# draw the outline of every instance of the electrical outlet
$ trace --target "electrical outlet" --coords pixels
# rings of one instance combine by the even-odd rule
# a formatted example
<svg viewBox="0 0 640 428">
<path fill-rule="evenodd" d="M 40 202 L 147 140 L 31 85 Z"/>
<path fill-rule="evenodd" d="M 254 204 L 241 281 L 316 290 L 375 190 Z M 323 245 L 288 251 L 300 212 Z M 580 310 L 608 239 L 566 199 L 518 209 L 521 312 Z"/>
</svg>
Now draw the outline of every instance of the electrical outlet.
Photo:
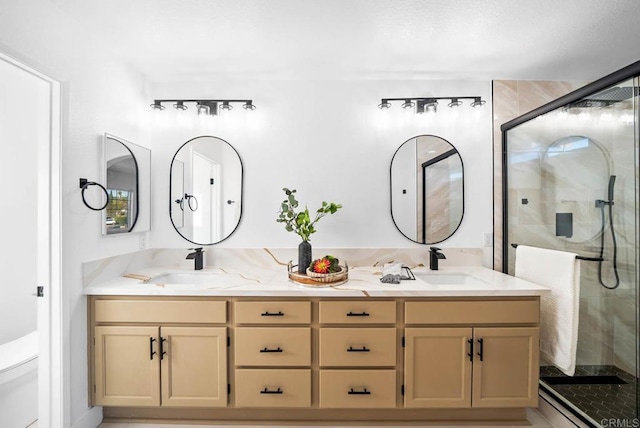
<svg viewBox="0 0 640 428">
<path fill-rule="evenodd" d="M 139 249 L 141 249 L 142 250 L 147 248 L 147 238 L 146 233 L 143 233 L 139 235 Z"/>
<path fill-rule="evenodd" d="M 493 234 L 489 232 L 485 232 L 483 235 L 484 248 L 485 247 L 491 247 L 493 244 Z"/>
</svg>

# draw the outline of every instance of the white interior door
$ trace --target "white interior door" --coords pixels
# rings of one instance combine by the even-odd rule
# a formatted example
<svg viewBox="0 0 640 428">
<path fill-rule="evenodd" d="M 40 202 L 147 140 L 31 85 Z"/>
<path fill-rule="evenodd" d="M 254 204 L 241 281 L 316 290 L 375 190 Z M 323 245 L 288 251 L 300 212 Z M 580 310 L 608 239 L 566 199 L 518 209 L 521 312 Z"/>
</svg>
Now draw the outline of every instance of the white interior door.
<svg viewBox="0 0 640 428">
<path fill-rule="evenodd" d="M 217 171 L 217 164 L 209 158 L 199 153 L 194 152 L 192 166 L 192 178 L 193 192 L 197 199 L 198 208 L 193 213 L 193 218 L 194 242 L 205 244 L 215 243 L 219 241 L 219 199 Z"/>
<path fill-rule="evenodd" d="M 0 53 L 0 140 L 3 150 L 0 163 L 0 223 L 4 226 L 3 238 L 6 250 L 0 260 L 0 269 L 4 278 L 0 292 L 0 335 L 7 341 L 35 330 L 39 335 L 38 374 L 38 417 L 41 426 L 62 427 L 62 361 L 61 308 L 59 236 L 59 160 L 60 88 L 58 83 Z M 43 297 L 36 297 L 38 285 L 43 287 Z"/>
</svg>

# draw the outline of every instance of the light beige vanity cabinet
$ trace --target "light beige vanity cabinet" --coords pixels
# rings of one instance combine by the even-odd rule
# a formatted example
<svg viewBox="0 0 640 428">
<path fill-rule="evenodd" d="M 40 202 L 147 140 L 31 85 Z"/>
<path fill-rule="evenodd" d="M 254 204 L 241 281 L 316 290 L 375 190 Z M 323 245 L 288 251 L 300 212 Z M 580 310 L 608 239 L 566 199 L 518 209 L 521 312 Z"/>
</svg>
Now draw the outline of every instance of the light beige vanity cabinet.
<svg viewBox="0 0 640 428">
<path fill-rule="evenodd" d="M 477 424 L 499 424 L 505 421 L 525 420 L 525 407 L 537 406 L 539 297 L 477 298 L 374 298 L 364 295 L 360 298 L 312 297 L 263 298 L 237 297 L 216 298 L 198 297 L 90 297 L 91 369 L 92 404 L 103 405 L 106 418 L 175 419 L 288 424 L 304 421 L 342 421 L 411 422 L 459 420 Z"/>
<path fill-rule="evenodd" d="M 227 326 L 211 326 L 211 324 L 226 324 L 226 301 L 168 301 L 107 299 L 94 301 L 93 312 L 93 332 L 93 376 L 94 404 L 108 406 L 220 407 L 227 405 Z"/>
<path fill-rule="evenodd" d="M 444 408 L 476 407 L 493 408 L 516 407 L 536 407 L 538 402 L 539 352 L 538 302 L 535 298 L 531 300 L 406 302 L 405 318 L 405 391 L 405 407 Z M 412 325 L 425 325 L 418 328 Z"/>
<path fill-rule="evenodd" d="M 235 301 L 234 306 L 234 317 L 236 325 L 234 329 L 235 403 L 237 407 L 274 408 L 298 408 L 311 407 L 311 374 L 312 352 L 311 301 Z"/>
</svg>

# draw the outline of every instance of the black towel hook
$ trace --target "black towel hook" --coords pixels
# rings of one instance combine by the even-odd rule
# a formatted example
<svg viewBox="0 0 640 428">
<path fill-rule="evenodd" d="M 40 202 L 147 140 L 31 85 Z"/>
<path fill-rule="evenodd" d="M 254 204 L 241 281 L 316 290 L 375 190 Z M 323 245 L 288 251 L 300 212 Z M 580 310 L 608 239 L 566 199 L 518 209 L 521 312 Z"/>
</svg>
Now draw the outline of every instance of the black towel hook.
<svg viewBox="0 0 640 428">
<path fill-rule="evenodd" d="M 109 195 L 107 189 L 103 186 L 97 182 L 89 181 L 85 178 L 79 178 L 79 187 L 82 189 L 81 194 L 83 203 L 90 209 L 96 211 L 100 211 L 106 208 L 110 201 Z M 100 187 L 105 194 L 106 198 L 106 202 L 102 207 L 98 208 L 91 206 L 86 200 L 85 196 L 85 192 L 88 187 L 93 185 Z"/>
</svg>

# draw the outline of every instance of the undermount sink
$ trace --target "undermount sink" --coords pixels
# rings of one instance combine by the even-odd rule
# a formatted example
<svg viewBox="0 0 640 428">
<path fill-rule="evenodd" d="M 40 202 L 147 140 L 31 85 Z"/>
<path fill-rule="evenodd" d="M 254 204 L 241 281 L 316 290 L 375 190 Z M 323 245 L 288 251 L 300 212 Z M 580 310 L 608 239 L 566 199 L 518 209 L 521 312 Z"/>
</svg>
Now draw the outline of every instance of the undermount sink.
<svg viewBox="0 0 640 428">
<path fill-rule="evenodd" d="M 247 279 L 235 274 L 229 274 L 222 272 L 205 272 L 199 271 L 197 272 L 182 272 L 164 273 L 151 278 L 145 282 L 153 284 L 190 285 L 195 285 L 215 287 L 231 287 L 255 282 L 255 280 Z"/>
<path fill-rule="evenodd" d="M 426 273 L 422 274 L 415 274 L 416 277 L 430 284 L 435 285 L 486 285 L 486 282 L 478 278 L 468 274 L 462 273 Z"/>
</svg>

